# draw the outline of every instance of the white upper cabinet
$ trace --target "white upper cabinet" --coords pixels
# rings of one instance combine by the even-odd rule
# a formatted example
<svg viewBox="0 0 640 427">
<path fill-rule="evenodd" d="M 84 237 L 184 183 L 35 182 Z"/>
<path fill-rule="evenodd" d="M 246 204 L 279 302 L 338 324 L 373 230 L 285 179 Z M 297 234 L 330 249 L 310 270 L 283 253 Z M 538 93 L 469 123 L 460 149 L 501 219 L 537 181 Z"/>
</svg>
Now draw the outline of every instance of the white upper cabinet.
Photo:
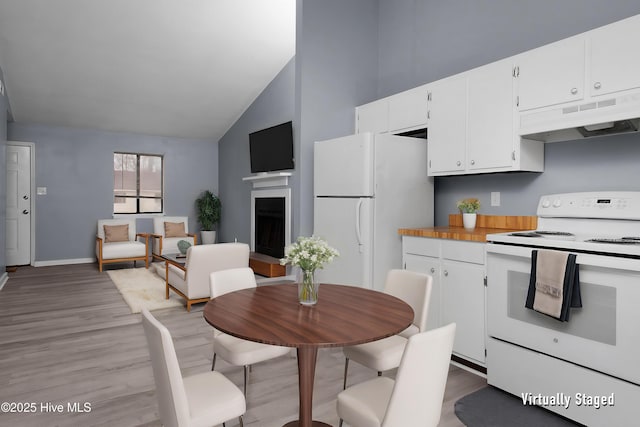
<svg viewBox="0 0 640 427">
<path fill-rule="evenodd" d="M 517 120 L 516 102 L 513 89 L 514 80 L 512 60 L 502 60 L 430 84 L 428 120 L 428 175 L 433 176 L 511 171 L 542 171 L 544 164 L 544 152 L 542 143 L 523 139 L 516 134 L 514 124 Z"/>
<path fill-rule="evenodd" d="M 377 133 L 394 133 L 394 134 L 426 127 L 427 117 L 427 86 L 423 85 L 373 102 L 356 107 L 356 133 L 370 132 Z"/>
<path fill-rule="evenodd" d="M 640 88 L 640 56 L 631 47 L 634 40 L 640 40 L 640 14 L 621 21 L 523 53 L 515 57 L 516 66 L 514 70 L 517 80 L 520 112 L 578 101 L 588 102 L 591 98 Z"/>
<path fill-rule="evenodd" d="M 584 90 L 585 74 L 584 69 L 585 41 L 584 37 L 573 37 L 525 53 L 516 57 L 516 65 L 514 72 L 518 80 L 519 110 L 522 111 L 580 100 L 584 97 Z"/>
<path fill-rule="evenodd" d="M 468 73 L 467 124 L 467 137 L 468 169 L 481 171 L 490 169 L 511 168 L 515 163 L 514 144 L 518 143 L 513 126 L 515 109 L 515 104 L 513 90 L 512 61 L 499 61 L 476 69 Z"/>
<path fill-rule="evenodd" d="M 427 122 L 427 86 L 421 86 L 395 95 L 388 98 L 389 102 L 389 131 L 392 133 L 400 132 L 404 130 L 411 130 L 425 127 Z"/>
<path fill-rule="evenodd" d="M 544 143 L 576 139 L 587 136 L 584 126 L 638 118 L 640 112 L 640 57 L 633 43 L 640 40 L 640 14 L 615 23 L 599 28 L 397 94 L 356 108 L 356 132 L 401 133 L 426 127 L 428 143 L 428 176 L 520 171 L 542 172 L 544 168 Z"/>
<path fill-rule="evenodd" d="M 597 29 L 589 33 L 587 62 L 588 66 L 587 74 L 589 77 L 586 88 L 591 96 L 606 95 L 631 89 L 640 88 L 640 55 L 637 48 L 637 43 L 640 39 L 640 15 L 632 17 Z"/>
<path fill-rule="evenodd" d="M 384 133 L 388 131 L 388 110 L 389 104 L 387 98 L 376 101 L 356 107 L 356 133 L 372 132 L 373 133 Z"/>
<path fill-rule="evenodd" d="M 428 119 L 427 123 L 428 127 L 428 175 L 444 175 L 454 172 L 464 171 L 466 164 L 465 158 L 467 131 L 466 117 L 467 79 L 465 75 L 457 75 L 452 77 L 437 81 L 431 84 L 428 96 L 429 102 Z"/>
</svg>

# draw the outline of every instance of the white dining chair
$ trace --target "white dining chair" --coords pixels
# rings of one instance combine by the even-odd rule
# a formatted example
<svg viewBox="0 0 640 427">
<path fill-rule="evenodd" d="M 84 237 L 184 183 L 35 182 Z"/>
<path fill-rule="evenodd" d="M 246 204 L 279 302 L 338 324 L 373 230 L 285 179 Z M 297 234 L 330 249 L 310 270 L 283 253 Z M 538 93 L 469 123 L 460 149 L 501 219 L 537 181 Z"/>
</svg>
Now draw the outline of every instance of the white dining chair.
<svg viewBox="0 0 640 427">
<path fill-rule="evenodd" d="M 394 296 L 404 301 L 411 306 L 414 312 L 414 322 L 407 328 L 396 335 L 372 342 L 351 346 L 344 347 L 345 363 L 343 385 L 343 389 L 346 389 L 348 369 L 350 360 L 354 361 L 377 371 L 379 376 L 385 371 L 398 367 L 408 338 L 412 335 L 426 331 L 428 310 L 432 288 L 432 277 L 426 274 L 405 270 L 396 269 L 388 271 L 384 292 Z"/>
<path fill-rule="evenodd" d="M 216 360 L 218 355 L 228 363 L 234 366 L 243 366 L 244 372 L 244 394 L 247 395 L 247 370 L 251 365 L 288 354 L 292 350 L 288 347 L 264 344 L 238 338 L 214 329 L 212 372 L 215 368 Z M 248 268 L 237 268 L 217 271 L 210 274 L 210 292 L 212 299 L 227 293 L 257 286 L 253 269 Z"/>
<path fill-rule="evenodd" d="M 408 339 L 395 380 L 387 377 L 379 377 L 350 387 L 338 394 L 337 401 L 337 412 L 340 419 L 340 427 L 345 420 L 350 427 L 436 427 L 440 421 L 443 401 L 456 327 L 455 322 L 440 328 L 413 335 Z"/>
<path fill-rule="evenodd" d="M 161 423 L 166 427 L 199 426 L 215 426 L 238 417 L 241 427 L 243 426 L 242 416 L 246 410 L 246 402 L 243 393 L 230 381 L 223 374 L 216 372 L 206 372 L 186 377 L 182 377 L 171 335 L 166 327 L 153 317 L 147 309 L 142 309 L 142 322 L 147 340 L 156 387 Z"/>
</svg>

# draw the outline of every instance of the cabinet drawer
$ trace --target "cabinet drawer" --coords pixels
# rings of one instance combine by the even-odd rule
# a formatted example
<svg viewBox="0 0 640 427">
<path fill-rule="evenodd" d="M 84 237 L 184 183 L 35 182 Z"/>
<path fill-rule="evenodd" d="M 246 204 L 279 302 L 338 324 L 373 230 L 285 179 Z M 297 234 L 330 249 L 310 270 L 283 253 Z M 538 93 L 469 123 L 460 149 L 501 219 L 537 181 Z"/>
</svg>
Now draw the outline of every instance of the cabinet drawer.
<svg viewBox="0 0 640 427">
<path fill-rule="evenodd" d="M 402 240 L 403 252 L 412 254 L 435 257 L 440 257 L 440 239 L 435 239 L 418 237 L 408 236 L 403 236 Z"/>
<path fill-rule="evenodd" d="M 479 264 L 484 264 L 485 258 L 485 245 L 484 243 L 447 240 L 442 240 L 442 258 L 452 260 L 461 261 Z"/>
</svg>

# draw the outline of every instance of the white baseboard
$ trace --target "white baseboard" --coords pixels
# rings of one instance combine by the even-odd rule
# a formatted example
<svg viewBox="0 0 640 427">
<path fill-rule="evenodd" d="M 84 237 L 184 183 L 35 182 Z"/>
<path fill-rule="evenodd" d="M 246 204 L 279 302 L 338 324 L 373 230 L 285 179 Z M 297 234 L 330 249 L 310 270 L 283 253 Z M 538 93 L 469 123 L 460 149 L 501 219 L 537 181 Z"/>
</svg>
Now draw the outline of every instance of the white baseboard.
<svg viewBox="0 0 640 427">
<path fill-rule="evenodd" d="M 61 259 L 57 260 L 39 261 L 35 261 L 33 264 L 34 267 L 38 267 L 53 266 L 62 265 L 79 264 L 92 263 L 96 262 L 96 258 L 80 258 L 76 259 Z"/>
<path fill-rule="evenodd" d="M 8 280 L 8 274 L 7 272 L 3 272 L 2 276 L 0 276 L 0 290 L 2 290 L 2 289 L 7 282 Z"/>
</svg>

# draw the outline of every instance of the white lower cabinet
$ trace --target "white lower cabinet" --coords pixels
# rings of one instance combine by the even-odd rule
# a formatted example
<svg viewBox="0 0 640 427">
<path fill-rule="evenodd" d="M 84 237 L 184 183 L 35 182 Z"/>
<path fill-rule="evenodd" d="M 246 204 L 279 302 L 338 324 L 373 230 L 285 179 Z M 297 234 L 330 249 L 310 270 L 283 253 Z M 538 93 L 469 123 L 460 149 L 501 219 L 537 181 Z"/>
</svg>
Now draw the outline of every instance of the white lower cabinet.
<svg viewBox="0 0 640 427">
<path fill-rule="evenodd" d="M 485 367 L 485 244 L 478 242 L 458 241 L 442 239 L 403 236 L 403 265 L 405 269 L 430 274 L 433 278 L 433 285 L 428 317 L 427 329 L 433 329 L 452 322 L 457 324 L 456 336 L 453 349 L 453 354 Z"/>
</svg>

